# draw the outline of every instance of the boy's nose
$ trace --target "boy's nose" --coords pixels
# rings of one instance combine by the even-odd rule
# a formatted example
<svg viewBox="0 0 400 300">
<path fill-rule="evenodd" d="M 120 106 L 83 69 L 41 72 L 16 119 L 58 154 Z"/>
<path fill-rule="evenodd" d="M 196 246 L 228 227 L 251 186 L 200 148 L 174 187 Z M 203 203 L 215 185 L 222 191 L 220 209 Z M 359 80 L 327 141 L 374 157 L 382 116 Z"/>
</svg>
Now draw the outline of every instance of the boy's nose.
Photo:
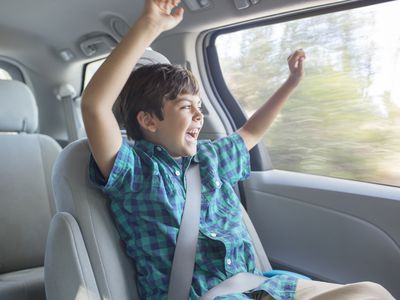
<svg viewBox="0 0 400 300">
<path fill-rule="evenodd" d="M 193 116 L 194 121 L 195 120 L 198 121 L 202 120 L 204 116 L 202 112 L 198 109 L 197 108 Z"/>
<path fill-rule="evenodd" d="M 202 121 L 204 116 L 203 115 L 201 112 L 199 113 L 194 116 L 194 120 L 197 121 Z"/>
</svg>

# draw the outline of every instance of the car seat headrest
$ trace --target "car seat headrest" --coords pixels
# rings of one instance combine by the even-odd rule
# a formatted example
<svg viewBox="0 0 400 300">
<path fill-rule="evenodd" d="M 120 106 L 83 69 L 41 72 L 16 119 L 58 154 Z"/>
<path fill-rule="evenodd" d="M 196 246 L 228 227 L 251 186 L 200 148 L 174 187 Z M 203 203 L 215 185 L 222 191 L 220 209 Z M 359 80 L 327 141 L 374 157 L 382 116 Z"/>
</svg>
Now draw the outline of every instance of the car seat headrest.
<svg viewBox="0 0 400 300">
<path fill-rule="evenodd" d="M 35 98 L 29 87 L 20 81 L 8 80 L 0 80 L 0 132 L 25 132 L 30 133 L 36 131 L 38 126 L 38 110 Z"/>
<path fill-rule="evenodd" d="M 136 69 L 142 66 L 150 64 L 159 64 L 157 63 L 166 64 L 170 64 L 170 62 L 165 56 L 160 53 L 150 49 L 146 49 L 144 53 L 135 66 L 134 69 Z"/>
</svg>

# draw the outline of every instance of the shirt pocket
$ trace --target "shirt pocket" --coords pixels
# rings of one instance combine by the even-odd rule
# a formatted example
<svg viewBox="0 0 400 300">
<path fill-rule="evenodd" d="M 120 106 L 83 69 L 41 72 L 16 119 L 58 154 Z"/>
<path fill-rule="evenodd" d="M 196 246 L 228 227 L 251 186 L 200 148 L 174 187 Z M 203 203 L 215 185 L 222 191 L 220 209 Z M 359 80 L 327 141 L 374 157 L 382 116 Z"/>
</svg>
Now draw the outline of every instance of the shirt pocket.
<svg viewBox="0 0 400 300">
<path fill-rule="evenodd" d="M 223 178 L 216 173 L 208 173 L 202 180 L 202 210 L 206 210 L 208 216 L 212 216 L 216 218 L 219 218 L 230 224 L 233 222 L 236 223 L 240 218 L 241 214 L 240 209 L 240 201 L 228 179 Z"/>
<path fill-rule="evenodd" d="M 215 209 L 218 202 L 222 195 L 221 191 L 224 186 L 224 182 L 221 179 L 217 173 L 207 173 L 201 180 L 202 185 L 201 189 L 202 197 L 202 210 L 207 210 L 208 208 Z"/>
</svg>

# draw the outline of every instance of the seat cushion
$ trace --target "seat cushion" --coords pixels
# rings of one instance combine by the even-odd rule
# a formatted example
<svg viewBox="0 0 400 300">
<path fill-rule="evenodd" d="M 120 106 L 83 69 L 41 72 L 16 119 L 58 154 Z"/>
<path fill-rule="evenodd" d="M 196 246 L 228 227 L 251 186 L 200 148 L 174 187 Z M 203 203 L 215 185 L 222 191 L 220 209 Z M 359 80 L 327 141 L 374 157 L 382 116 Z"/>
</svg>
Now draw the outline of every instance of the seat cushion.
<svg viewBox="0 0 400 300">
<path fill-rule="evenodd" d="M 44 274 L 45 276 L 45 286 L 47 299 L 52 300 L 63 300 L 82 299 L 99 300 L 101 299 L 91 265 L 79 226 L 74 218 L 69 214 L 65 212 L 59 212 L 54 216 L 50 225 L 46 247 L 45 266 Z M 104 297 L 103 299 L 122 299 L 118 298 Z"/>
<path fill-rule="evenodd" d="M 4 274 L 0 274 L 0 299 L 15 300 L 38 300 L 45 299 L 44 276 L 44 267 L 39 267 L 20 271 L 12 272 Z"/>
</svg>

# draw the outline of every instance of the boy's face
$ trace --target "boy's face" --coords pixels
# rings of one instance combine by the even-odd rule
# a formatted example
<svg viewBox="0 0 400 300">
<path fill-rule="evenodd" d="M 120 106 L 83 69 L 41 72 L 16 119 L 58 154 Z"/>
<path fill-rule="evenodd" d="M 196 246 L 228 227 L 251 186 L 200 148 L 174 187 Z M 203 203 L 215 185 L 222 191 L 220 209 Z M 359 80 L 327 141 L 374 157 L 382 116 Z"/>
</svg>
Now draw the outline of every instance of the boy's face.
<svg viewBox="0 0 400 300">
<path fill-rule="evenodd" d="M 203 125 L 203 115 L 201 112 L 201 101 L 198 95 L 185 94 L 177 96 L 177 99 L 169 101 L 165 101 L 163 112 L 164 114 L 164 119 L 162 121 L 155 117 L 154 116 L 157 130 L 152 136 L 152 142 L 159 144 L 166 148 L 171 156 L 175 158 L 179 157 L 196 155 L 197 149 L 197 140 L 201 129 Z"/>
</svg>

